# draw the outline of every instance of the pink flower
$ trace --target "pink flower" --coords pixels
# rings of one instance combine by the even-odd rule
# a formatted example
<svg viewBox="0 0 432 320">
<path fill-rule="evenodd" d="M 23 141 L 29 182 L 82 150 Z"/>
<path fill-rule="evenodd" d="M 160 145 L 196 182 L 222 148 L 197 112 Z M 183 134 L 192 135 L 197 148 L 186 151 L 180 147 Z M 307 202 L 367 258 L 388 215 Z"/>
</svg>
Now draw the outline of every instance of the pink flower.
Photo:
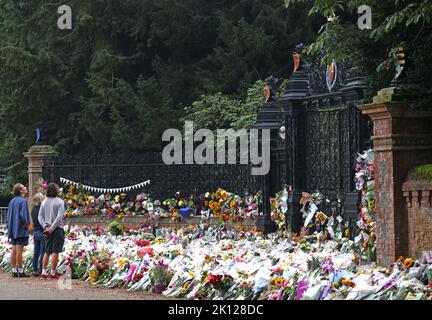
<svg viewBox="0 0 432 320">
<path fill-rule="evenodd" d="M 274 268 L 273 271 L 273 272 L 277 273 L 281 272 L 281 270 L 280 266 L 278 266 Z"/>
<path fill-rule="evenodd" d="M 282 300 L 283 296 L 283 290 L 284 289 L 280 288 L 277 295 L 277 300 Z"/>
<path fill-rule="evenodd" d="M 295 300 L 301 300 L 304 293 L 308 288 L 308 282 L 304 280 L 300 280 L 298 284 L 296 297 Z"/>
<path fill-rule="evenodd" d="M 153 252 L 154 254 L 153 248 L 149 247 L 144 247 L 146 248 L 139 249 L 137 253 L 138 255 L 142 257 L 146 255 L 147 254 L 151 257 L 153 257 Z"/>
<path fill-rule="evenodd" d="M 131 281 L 133 273 L 136 271 L 137 267 L 137 266 L 138 265 L 135 264 L 131 265 L 130 269 L 129 269 L 126 282 L 129 283 Z"/>
<path fill-rule="evenodd" d="M 277 294 L 273 293 L 272 293 L 270 294 L 269 295 L 268 300 L 273 300 L 271 301 L 276 300 L 277 300 Z"/>
</svg>

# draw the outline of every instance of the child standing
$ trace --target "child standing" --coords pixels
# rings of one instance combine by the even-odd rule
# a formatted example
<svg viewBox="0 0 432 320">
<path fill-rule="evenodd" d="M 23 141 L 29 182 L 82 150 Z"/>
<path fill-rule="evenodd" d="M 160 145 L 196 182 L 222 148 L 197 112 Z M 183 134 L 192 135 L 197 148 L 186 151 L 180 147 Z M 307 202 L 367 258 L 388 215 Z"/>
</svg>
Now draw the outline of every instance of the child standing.
<svg viewBox="0 0 432 320">
<path fill-rule="evenodd" d="M 45 198 L 42 193 L 37 193 L 33 198 L 33 208 L 31 212 L 34 230 L 34 246 L 33 267 L 33 271 L 32 275 L 35 277 L 39 277 L 42 270 L 42 264 L 43 258 L 45 251 L 45 243 L 43 234 L 44 230 L 39 221 L 38 218 L 40 207 Z"/>
</svg>

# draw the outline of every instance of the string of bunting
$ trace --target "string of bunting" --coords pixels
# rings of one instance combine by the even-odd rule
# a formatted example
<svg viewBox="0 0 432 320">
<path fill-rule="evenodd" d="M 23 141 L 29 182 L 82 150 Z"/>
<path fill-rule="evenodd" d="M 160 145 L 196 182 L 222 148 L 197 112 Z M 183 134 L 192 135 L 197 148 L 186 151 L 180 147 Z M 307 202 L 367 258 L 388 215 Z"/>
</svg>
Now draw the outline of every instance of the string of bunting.
<svg viewBox="0 0 432 320">
<path fill-rule="evenodd" d="M 116 193 L 125 192 L 133 190 L 138 190 L 146 186 L 150 185 L 150 180 L 148 180 L 138 184 L 126 187 L 118 188 L 99 188 L 85 185 L 81 185 L 82 187 L 85 190 L 90 192 L 105 193 Z M 60 178 L 61 183 L 69 185 L 71 184 L 75 186 L 77 186 L 81 184 L 78 183 L 65 178 Z"/>
</svg>

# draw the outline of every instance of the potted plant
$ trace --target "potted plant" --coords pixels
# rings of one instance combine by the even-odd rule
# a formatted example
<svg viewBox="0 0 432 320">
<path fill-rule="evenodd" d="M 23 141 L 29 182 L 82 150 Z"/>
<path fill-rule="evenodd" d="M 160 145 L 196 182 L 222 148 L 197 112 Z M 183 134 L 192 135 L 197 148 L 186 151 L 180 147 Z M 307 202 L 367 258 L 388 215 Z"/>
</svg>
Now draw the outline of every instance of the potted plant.
<svg viewBox="0 0 432 320">
<path fill-rule="evenodd" d="M 162 293 L 166 288 L 166 287 L 169 282 L 169 278 L 168 265 L 163 262 L 163 260 L 159 260 L 155 265 L 153 269 L 150 272 L 151 279 L 155 294 L 162 294 Z"/>
</svg>

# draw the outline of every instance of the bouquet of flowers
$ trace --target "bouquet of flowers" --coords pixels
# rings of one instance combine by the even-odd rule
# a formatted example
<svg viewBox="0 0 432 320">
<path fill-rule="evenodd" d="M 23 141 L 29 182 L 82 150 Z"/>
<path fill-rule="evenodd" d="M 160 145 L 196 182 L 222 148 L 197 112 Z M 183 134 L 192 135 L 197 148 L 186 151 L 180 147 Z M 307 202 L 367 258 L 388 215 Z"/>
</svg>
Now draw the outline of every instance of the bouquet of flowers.
<svg viewBox="0 0 432 320">
<path fill-rule="evenodd" d="M 155 291 L 155 293 L 160 294 L 164 291 L 170 280 L 170 274 L 168 270 L 168 265 L 162 260 L 158 260 L 154 265 L 151 271 L 150 272 L 151 281 Z"/>
<path fill-rule="evenodd" d="M 357 172 L 355 176 L 357 190 L 362 191 L 361 212 L 361 219 L 356 223 L 359 230 L 359 233 L 355 240 L 358 247 L 358 251 L 360 252 L 360 258 L 369 262 L 375 261 L 376 255 L 376 233 L 375 229 L 376 225 L 375 210 L 375 183 L 374 160 L 374 154 L 372 150 L 368 150 L 362 154 L 358 155 L 356 169 Z"/>
<path fill-rule="evenodd" d="M 272 219 L 277 225 L 279 230 L 283 231 L 284 230 L 290 230 L 289 225 L 287 228 L 286 221 L 286 214 L 288 210 L 288 197 L 291 190 L 291 186 L 284 186 L 284 188 L 281 192 L 277 193 L 275 198 L 271 199 L 271 205 L 272 211 L 271 213 Z"/>
<path fill-rule="evenodd" d="M 213 274 L 209 273 L 205 278 L 204 287 L 211 287 L 214 291 L 215 289 L 215 293 L 219 298 L 223 298 L 228 290 L 229 289 L 233 286 L 234 282 L 233 278 L 229 275 L 225 274 Z"/>
</svg>

